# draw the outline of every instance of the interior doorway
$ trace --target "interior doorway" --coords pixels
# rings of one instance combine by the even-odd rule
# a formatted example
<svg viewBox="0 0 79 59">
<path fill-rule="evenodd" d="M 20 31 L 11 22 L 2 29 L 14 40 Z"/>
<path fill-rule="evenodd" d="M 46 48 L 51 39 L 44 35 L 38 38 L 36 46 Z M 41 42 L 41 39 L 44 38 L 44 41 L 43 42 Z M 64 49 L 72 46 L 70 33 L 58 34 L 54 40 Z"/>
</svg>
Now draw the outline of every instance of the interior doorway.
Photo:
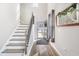
<svg viewBox="0 0 79 59">
<path fill-rule="evenodd" d="M 55 42 L 55 11 L 53 9 L 48 15 L 47 26 L 48 30 L 47 31 L 48 33 L 47 36 L 49 42 L 50 38 L 52 42 Z"/>
</svg>

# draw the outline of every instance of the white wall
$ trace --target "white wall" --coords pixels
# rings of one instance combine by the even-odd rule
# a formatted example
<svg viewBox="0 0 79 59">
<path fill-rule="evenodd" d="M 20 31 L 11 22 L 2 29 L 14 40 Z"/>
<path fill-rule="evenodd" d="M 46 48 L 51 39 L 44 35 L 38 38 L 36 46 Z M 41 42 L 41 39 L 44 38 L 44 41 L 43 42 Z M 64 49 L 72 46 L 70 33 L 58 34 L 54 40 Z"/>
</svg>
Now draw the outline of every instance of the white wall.
<svg viewBox="0 0 79 59">
<path fill-rule="evenodd" d="M 17 8 L 18 4 L 6 4 L 0 3 L 0 50 L 4 44 L 9 38 L 10 35 L 13 31 L 18 23 L 17 12 Z"/>
<path fill-rule="evenodd" d="M 21 18 L 21 24 L 29 24 L 29 22 L 31 18 L 32 13 L 33 13 L 35 17 L 35 21 L 40 21 L 38 20 L 42 21 L 46 20 L 47 14 L 47 4 L 45 3 L 38 3 L 38 7 L 33 7 L 33 3 L 23 3 L 19 5 L 21 6 L 20 9 L 21 9 L 20 12 L 21 10 L 20 16 L 21 14 L 20 20 Z"/>
<path fill-rule="evenodd" d="M 33 7 L 33 11 L 35 18 L 36 21 L 45 21 L 47 18 L 47 4 L 45 3 L 40 3 L 39 2 L 38 7 Z"/>
<path fill-rule="evenodd" d="M 24 3 L 20 4 L 20 23 L 23 24 L 29 24 L 30 18 L 31 20 L 32 12 L 32 4 L 30 3 Z"/>
<path fill-rule="evenodd" d="M 79 43 L 79 26 L 75 26 L 63 27 L 57 27 L 56 25 L 55 32 L 55 43 L 56 47 L 60 52 L 62 55 L 79 55 L 79 45 L 78 47 Z M 48 13 L 50 13 L 51 9 L 55 9 L 55 15 L 59 12 L 66 8 L 67 7 L 71 5 L 71 4 L 64 3 L 62 4 L 48 4 Z"/>
</svg>

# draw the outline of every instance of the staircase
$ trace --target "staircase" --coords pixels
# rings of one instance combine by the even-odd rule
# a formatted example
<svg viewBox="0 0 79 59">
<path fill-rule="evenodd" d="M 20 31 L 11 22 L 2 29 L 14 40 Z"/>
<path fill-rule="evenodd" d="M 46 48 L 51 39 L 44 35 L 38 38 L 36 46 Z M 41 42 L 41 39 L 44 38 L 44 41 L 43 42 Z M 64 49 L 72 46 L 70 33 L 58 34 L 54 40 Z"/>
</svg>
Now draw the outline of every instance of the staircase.
<svg viewBox="0 0 79 59">
<path fill-rule="evenodd" d="M 8 40 L 4 45 L 0 52 L 0 55 L 3 56 L 23 56 L 25 52 L 25 46 L 26 36 L 28 31 L 28 27 L 30 26 L 26 25 L 18 25 L 15 30 L 12 34 Z"/>
</svg>

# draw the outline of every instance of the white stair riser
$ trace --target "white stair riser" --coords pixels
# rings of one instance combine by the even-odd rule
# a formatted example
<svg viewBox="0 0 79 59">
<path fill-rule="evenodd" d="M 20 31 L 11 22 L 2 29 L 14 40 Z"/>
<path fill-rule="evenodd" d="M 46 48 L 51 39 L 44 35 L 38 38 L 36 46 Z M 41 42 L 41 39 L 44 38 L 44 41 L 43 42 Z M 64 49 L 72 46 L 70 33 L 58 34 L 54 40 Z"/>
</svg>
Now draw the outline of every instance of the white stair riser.
<svg viewBox="0 0 79 59">
<path fill-rule="evenodd" d="M 28 27 L 30 25 L 19 25 L 16 27 L 23 26 Z"/>
<path fill-rule="evenodd" d="M 7 43 L 25 43 L 25 41 L 10 41 Z"/>
<path fill-rule="evenodd" d="M 14 35 L 25 35 L 25 33 L 13 33 L 15 34 L 11 34 Z"/>
<path fill-rule="evenodd" d="M 25 49 L 25 46 L 6 46 L 5 50 L 6 49 Z"/>
<path fill-rule="evenodd" d="M 22 39 L 26 39 L 26 37 L 12 37 L 9 39 L 17 38 L 15 39 L 20 39 L 18 38 Z"/>
<path fill-rule="evenodd" d="M 2 53 L 0 56 L 22 56 L 24 54 L 22 53 Z"/>
<path fill-rule="evenodd" d="M 28 27 L 18 27 L 15 29 L 28 29 Z"/>
<path fill-rule="evenodd" d="M 25 30 L 15 30 L 18 31 L 27 31 Z"/>
</svg>

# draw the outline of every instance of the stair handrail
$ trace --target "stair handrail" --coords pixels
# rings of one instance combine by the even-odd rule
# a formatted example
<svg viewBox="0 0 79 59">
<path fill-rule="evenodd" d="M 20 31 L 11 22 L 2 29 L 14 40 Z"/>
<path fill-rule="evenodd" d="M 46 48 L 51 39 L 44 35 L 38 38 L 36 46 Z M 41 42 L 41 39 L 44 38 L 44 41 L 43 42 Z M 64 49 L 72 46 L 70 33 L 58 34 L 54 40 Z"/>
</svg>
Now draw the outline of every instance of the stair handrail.
<svg viewBox="0 0 79 59">
<path fill-rule="evenodd" d="M 27 52 L 28 43 L 29 41 L 32 29 L 32 27 L 34 23 L 34 15 L 32 14 L 29 26 L 27 36 L 26 34 L 26 39 L 25 50 L 25 55 Z"/>
</svg>

